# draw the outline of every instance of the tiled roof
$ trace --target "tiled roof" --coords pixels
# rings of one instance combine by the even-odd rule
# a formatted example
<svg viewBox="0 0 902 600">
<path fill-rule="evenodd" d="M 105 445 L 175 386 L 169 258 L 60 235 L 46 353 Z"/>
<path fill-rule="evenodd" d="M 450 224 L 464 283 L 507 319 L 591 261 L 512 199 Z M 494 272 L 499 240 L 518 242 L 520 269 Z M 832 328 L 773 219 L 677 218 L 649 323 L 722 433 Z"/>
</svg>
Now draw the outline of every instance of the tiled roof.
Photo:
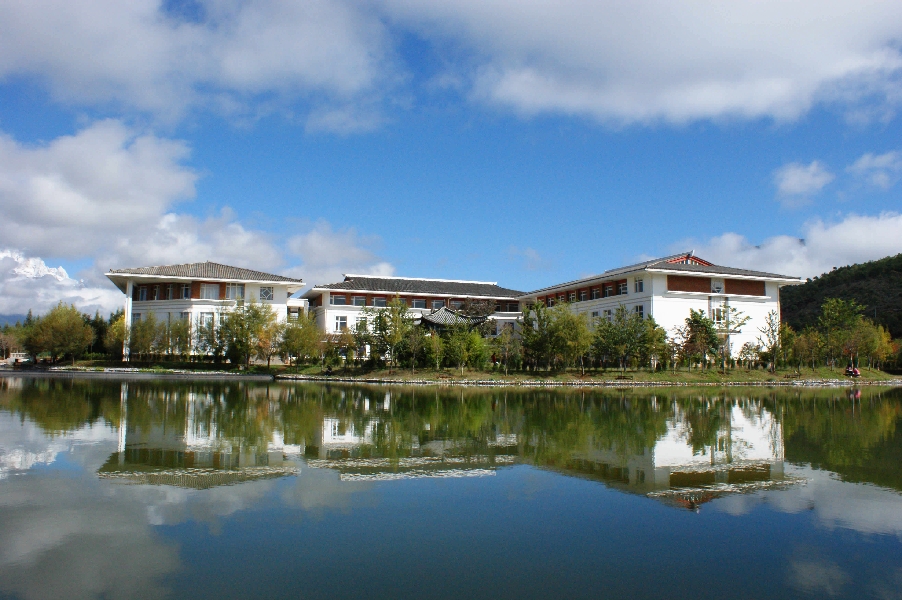
<svg viewBox="0 0 902 600">
<path fill-rule="evenodd" d="M 129 269 L 111 269 L 107 275 L 138 275 L 203 279 L 226 280 L 258 281 L 296 283 L 303 283 L 303 280 L 243 268 L 235 267 L 207 261 L 206 262 L 161 266 L 144 267 Z"/>
<path fill-rule="evenodd" d="M 714 265 L 684 264 L 670 261 L 682 258 L 690 258 L 693 254 L 684 252 L 631 265 L 608 270 L 600 274 L 535 290 L 529 294 L 541 293 L 545 291 L 569 286 L 592 280 L 606 279 L 633 272 L 651 270 L 664 270 L 679 271 L 689 273 L 731 275 L 749 277 L 784 279 L 800 279 L 796 277 L 751 270 Z"/>
<path fill-rule="evenodd" d="M 421 320 L 435 325 L 444 326 L 451 326 L 461 324 L 465 324 L 471 327 L 484 322 L 487 320 L 487 316 L 467 316 L 446 307 L 442 307 L 432 312 L 421 316 Z"/>
<path fill-rule="evenodd" d="M 507 298 L 514 299 L 521 296 L 523 292 L 500 287 L 494 283 L 441 280 L 355 276 L 347 276 L 343 282 L 315 286 L 316 289 L 340 290 L 428 295 L 432 294 L 462 297 Z"/>
</svg>

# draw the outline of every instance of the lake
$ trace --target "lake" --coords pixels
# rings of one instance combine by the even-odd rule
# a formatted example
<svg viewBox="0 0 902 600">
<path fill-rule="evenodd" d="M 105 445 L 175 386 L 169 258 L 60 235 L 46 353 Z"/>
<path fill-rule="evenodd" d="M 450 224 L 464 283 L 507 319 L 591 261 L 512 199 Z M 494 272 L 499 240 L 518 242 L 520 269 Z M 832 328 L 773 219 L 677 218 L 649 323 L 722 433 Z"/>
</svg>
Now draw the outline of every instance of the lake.
<svg viewBox="0 0 902 600">
<path fill-rule="evenodd" d="M 288 383 L 135 381 L 0 377 L 0 598 L 468 598 L 902 598 L 902 389 L 729 389 L 535 390 L 387 387 Z"/>
</svg>

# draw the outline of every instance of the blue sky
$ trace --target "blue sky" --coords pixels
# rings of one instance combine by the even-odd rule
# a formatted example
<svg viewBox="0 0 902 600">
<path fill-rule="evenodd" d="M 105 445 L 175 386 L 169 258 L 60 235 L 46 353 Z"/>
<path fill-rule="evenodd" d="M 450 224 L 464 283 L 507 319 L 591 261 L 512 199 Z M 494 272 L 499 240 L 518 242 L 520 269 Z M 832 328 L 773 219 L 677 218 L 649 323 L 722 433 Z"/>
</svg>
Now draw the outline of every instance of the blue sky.
<svg viewBox="0 0 902 600">
<path fill-rule="evenodd" d="M 897 3 L 765 2 L 728 8 L 712 2 L 519 2 L 496 0 L 424 3 L 401 0 L 378 2 L 312 1 L 124 2 L 42 0 L 0 8 L 0 313 L 21 313 L 29 301 L 39 310 L 61 299 L 106 309 L 120 302 L 101 274 L 108 268 L 212 260 L 304 277 L 310 283 L 327 283 L 347 272 L 499 281 L 504 286 L 529 290 L 687 248 L 715 262 L 809 277 L 834 267 L 902 252 L 900 106 L 902 99 L 902 6 Z M 48 277 L 42 266 L 63 267 L 68 275 Z"/>
</svg>

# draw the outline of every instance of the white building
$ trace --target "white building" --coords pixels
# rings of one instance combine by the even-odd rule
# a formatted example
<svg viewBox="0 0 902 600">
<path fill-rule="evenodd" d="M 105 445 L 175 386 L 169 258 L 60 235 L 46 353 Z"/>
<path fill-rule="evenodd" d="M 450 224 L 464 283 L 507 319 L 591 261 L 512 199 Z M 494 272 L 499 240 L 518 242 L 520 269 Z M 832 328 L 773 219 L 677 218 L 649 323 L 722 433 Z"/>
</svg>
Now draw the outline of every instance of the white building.
<svg viewBox="0 0 902 600">
<path fill-rule="evenodd" d="M 656 322 L 670 334 L 674 328 L 683 326 L 690 310 L 701 310 L 720 326 L 724 325 L 725 309 L 734 308 L 750 319 L 738 332 L 730 334 L 730 346 L 735 357 L 744 343 L 757 341 L 769 311 L 780 313 L 779 291 L 782 286 L 802 283 L 801 278 L 715 265 L 688 252 L 606 271 L 602 274 L 544 288 L 521 296 L 520 301 L 526 303 L 542 302 L 547 306 L 566 302 L 576 313 L 586 313 L 591 317 L 611 318 L 620 305 L 644 317 L 653 316 Z"/>
<path fill-rule="evenodd" d="M 338 333 L 345 329 L 354 329 L 358 321 L 366 318 L 365 309 L 385 307 L 389 301 L 396 297 L 405 302 L 409 312 L 415 318 L 445 308 L 454 310 L 462 307 L 468 301 L 488 303 L 495 311 L 489 316 L 499 328 L 518 319 L 520 315 L 518 298 L 522 292 L 499 287 L 496 282 L 491 282 L 356 275 L 347 274 L 342 282 L 315 286 L 302 296 L 309 302 L 309 309 L 315 316 L 318 326 L 327 333 Z"/>
<path fill-rule="evenodd" d="M 304 286 L 303 280 L 210 262 L 185 264 L 124 269 L 111 269 L 106 275 L 125 295 L 124 313 L 127 327 L 131 328 L 133 322 L 151 313 L 160 321 L 168 322 L 177 319 L 189 319 L 193 326 L 217 322 L 221 313 L 232 308 L 240 301 L 256 301 L 270 305 L 282 321 L 304 309 L 305 301 L 289 297 Z"/>
</svg>

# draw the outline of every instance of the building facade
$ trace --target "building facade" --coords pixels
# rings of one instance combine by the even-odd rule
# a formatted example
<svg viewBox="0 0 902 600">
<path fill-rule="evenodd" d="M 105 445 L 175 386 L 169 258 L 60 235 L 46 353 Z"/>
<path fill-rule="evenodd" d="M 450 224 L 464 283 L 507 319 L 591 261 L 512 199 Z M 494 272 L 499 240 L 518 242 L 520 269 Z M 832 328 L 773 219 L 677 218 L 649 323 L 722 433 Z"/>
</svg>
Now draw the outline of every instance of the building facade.
<svg viewBox="0 0 902 600">
<path fill-rule="evenodd" d="M 239 301 L 255 301 L 270 305 L 282 321 L 303 310 L 304 301 L 290 297 L 304 286 L 303 280 L 210 262 L 110 270 L 106 275 L 125 295 L 124 311 L 126 326 L 130 329 L 133 322 L 152 313 L 156 319 L 167 322 L 176 319 L 188 319 L 193 326 L 217 324 L 221 313 L 235 307 Z M 128 359 L 127 347 L 124 358 Z"/>
<path fill-rule="evenodd" d="M 395 296 L 407 305 L 409 313 L 416 318 L 444 308 L 455 310 L 462 308 L 469 302 L 485 303 L 493 311 L 489 318 L 494 320 L 497 328 L 514 323 L 520 316 L 518 299 L 523 293 L 518 291 L 499 287 L 496 282 L 488 282 L 436 279 L 421 279 L 398 277 L 383 277 L 347 274 L 342 282 L 315 286 L 303 295 L 319 327 L 327 333 L 339 333 L 346 329 L 354 329 L 358 322 L 366 318 L 365 310 L 385 307 Z"/>
<path fill-rule="evenodd" d="M 750 318 L 746 324 L 730 335 L 729 345 L 734 357 L 745 342 L 754 342 L 760 337 L 767 315 L 772 311 L 780 312 L 779 291 L 782 286 L 802 283 L 801 278 L 715 265 L 688 252 L 607 271 L 599 275 L 552 286 L 531 292 L 520 297 L 522 303 L 540 302 L 548 306 L 565 303 L 576 313 L 586 313 L 591 318 L 611 318 L 620 305 L 644 318 L 653 316 L 656 322 L 671 334 L 674 328 L 683 326 L 690 310 L 702 310 L 720 329 L 725 329 L 728 308 L 733 308 Z"/>
</svg>

